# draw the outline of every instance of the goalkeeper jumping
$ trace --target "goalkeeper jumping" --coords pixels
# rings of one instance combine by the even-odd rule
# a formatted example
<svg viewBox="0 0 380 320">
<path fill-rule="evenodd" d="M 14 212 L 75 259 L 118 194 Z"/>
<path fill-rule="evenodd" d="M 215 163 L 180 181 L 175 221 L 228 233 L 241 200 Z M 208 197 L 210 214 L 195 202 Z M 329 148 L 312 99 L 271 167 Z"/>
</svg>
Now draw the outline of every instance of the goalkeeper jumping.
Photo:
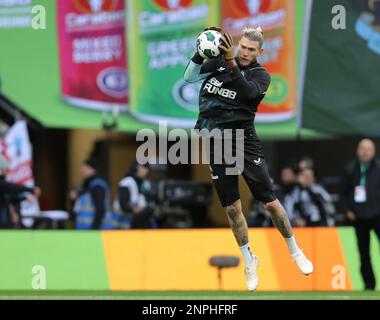
<svg viewBox="0 0 380 320">
<path fill-rule="evenodd" d="M 261 145 L 254 127 L 255 114 L 268 89 L 271 79 L 266 70 L 256 60 L 263 52 L 264 37 L 261 28 L 247 28 L 243 30 L 236 57 L 232 36 L 228 33 L 223 34 L 219 48 L 223 54 L 218 58 L 205 61 L 197 51 L 186 68 L 184 76 L 185 81 L 190 82 L 203 81 L 199 99 L 199 117 L 195 128 L 211 130 L 216 129 L 244 129 L 244 167 L 242 174 L 254 198 L 263 203 L 264 207 L 269 211 L 274 225 L 280 232 L 286 241 L 292 258 L 302 273 L 309 276 L 313 271 L 313 265 L 305 256 L 298 246 L 290 225 L 287 214 L 276 196 L 268 171 Z M 226 169 L 228 165 L 224 160 L 221 164 L 214 161 L 213 150 L 209 155 L 213 181 L 221 203 L 226 211 L 229 223 L 242 253 L 245 266 L 245 274 L 247 286 L 250 291 L 256 290 L 259 281 L 257 271 L 259 260 L 252 252 L 248 236 L 248 228 L 243 212 L 238 187 L 238 175 L 226 175 Z M 218 28 L 208 28 L 207 30 L 222 31 Z M 233 147 L 238 148 L 238 141 Z"/>
</svg>

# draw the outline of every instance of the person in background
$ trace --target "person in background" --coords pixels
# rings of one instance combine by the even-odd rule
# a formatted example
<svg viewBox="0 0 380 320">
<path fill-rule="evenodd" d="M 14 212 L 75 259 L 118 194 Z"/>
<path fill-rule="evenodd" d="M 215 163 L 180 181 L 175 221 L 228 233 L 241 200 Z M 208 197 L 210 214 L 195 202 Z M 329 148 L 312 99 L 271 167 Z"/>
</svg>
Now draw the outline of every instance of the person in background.
<svg viewBox="0 0 380 320">
<path fill-rule="evenodd" d="M 291 217 L 295 214 L 290 210 L 294 210 L 292 207 L 287 205 L 290 197 L 289 196 L 297 185 L 297 177 L 295 173 L 294 168 L 290 165 L 281 168 L 280 178 L 280 182 L 278 183 L 273 182 L 275 194 L 279 200 L 285 208 L 289 217 Z M 274 227 L 271 219 L 270 214 L 259 202 L 252 198 L 248 221 L 248 227 Z"/>
<path fill-rule="evenodd" d="M 113 229 L 118 225 L 112 221 L 112 217 L 110 199 L 110 189 L 106 180 L 98 174 L 99 164 L 98 159 L 91 157 L 84 162 L 81 168 L 81 173 L 84 179 L 81 188 L 78 190 L 72 190 L 69 196 L 70 200 L 74 201 L 74 214 L 76 218 L 76 229 L 81 230 Z"/>
<path fill-rule="evenodd" d="M 288 196 L 286 197 L 285 206 L 288 210 L 290 219 L 293 225 L 301 227 L 324 226 L 333 226 L 335 223 L 335 208 L 331 197 L 324 187 L 316 183 L 314 172 L 312 169 L 306 168 L 299 172 L 297 178 L 298 184 Z"/>
<path fill-rule="evenodd" d="M 38 187 L 31 188 L 27 187 L 17 184 L 6 181 L 6 173 L 9 168 L 9 164 L 7 160 L 0 154 L 0 228 L 6 229 L 7 228 L 16 228 L 21 226 L 21 220 L 20 213 L 17 209 L 19 203 L 24 200 L 33 201 L 33 194 L 37 199 L 41 194 L 41 189 Z"/>
<path fill-rule="evenodd" d="M 297 185 L 297 176 L 295 172 L 294 166 L 288 165 L 281 169 L 279 183 L 277 186 L 276 191 L 279 200 L 283 205 L 287 213 L 291 223 L 294 227 L 294 220 L 293 222 L 294 212 L 294 208 L 292 205 L 292 199 L 290 196 L 293 191 Z M 290 205 L 289 203 L 290 200 Z"/>
<path fill-rule="evenodd" d="M 310 169 L 315 171 L 315 169 L 314 160 L 311 158 L 307 156 L 305 156 L 301 158 L 298 163 L 298 172 L 300 172 L 306 169 Z"/>
<path fill-rule="evenodd" d="M 371 263 L 370 248 L 370 233 L 373 229 L 380 241 L 380 161 L 375 158 L 376 150 L 374 142 L 369 139 L 362 139 L 357 146 L 357 157 L 345 167 L 342 177 L 342 194 L 344 209 L 348 220 L 352 223 L 356 231 L 357 243 L 360 255 L 361 267 L 361 273 L 365 286 L 365 290 L 374 290 L 376 287 L 376 281 Z"/>
<path fill-rule="evenodd" d="M 151 188 L 151 185 L 147 177 L 150 171 L 149 164 L 140 165 L 135 159 L 129 170 L 119 184 L 117 193 L 117 197 L 115 201 L 115 209 L 121 213 L 125 217 L 129 217 L 130 229 L 146 229 L 155 228 L 156 224 L 153 216 L 154 210 L 149 202 L 149 192 Z"/>
<path fill-rule="evenodd" d="M 297 183 L 297 177 L 294 170 L 292 166 L 286 166 L 282 168 L 280 175 L 280 182 L 276 191 L 277 191 L 277 195 L 279 199 L 283 204 L 285 201 L 286 196 L 292 192 L 295 187 Z"/>
</svg>

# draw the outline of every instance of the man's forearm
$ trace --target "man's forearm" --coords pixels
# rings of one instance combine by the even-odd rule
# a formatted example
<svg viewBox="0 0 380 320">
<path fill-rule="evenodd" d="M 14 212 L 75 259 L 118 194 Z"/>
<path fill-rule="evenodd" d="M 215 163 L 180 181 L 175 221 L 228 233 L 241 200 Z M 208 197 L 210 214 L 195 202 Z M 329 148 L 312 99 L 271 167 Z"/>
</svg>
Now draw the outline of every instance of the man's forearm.
<svg viewBox="0 0 380 320">
<path fill-rule="evenodd" d="M 191 60 L 186 68 L 184 75 L 184 80 L 189 83 L 196 82 L 201 79 L 200 78 L 201 65 L 196 64 Z"/>
<path fill-rule="evenodd" d="M 204 61 L 204 59 L 197 51 L 192 58 L 191 61 L 192 61 L 196 64 L 198 65 L 202 65 Z"/>
<path fill-rule="evenodd" d="M 342 209 L 343 212 L 354 211 L 354 209 L 352 205 L 349 200 L 349 197 L 344 195 L 343 194 L 341 203 Z"/>
<path fill-rule="evenodd" d="M 28 192 L 33 193 L 33 188 L 26 187 L 21 185 L 6 182 L 0 185 L 0 191 L 6 193 L 19 193 Z"/>
<path fill-rule="evenodd" d="M 102 222 L 106 212 L 105 201 L 106 203 L 106 194 L 105 190 L 100 187 L 97 187 L 91 190 L 91 194 L 93 201 L 93 202 L 95 209 L 94 216 L 94 220 L 92 225 L 92 229 L 100 229 Z"/>
<path fill-rule="evenodd" d="M 198 52 L 192 57 L 192 58 L 187 66 L 185 70 L 184 76 L 184 80 L 189 83 L 196 82 L 203 79 L 202 75 L 201 74 L 201 70 L 204 59 L 200 56 Z"/>
<path fill-rule="evenodd" d="M 205 61 L 197 52 L 191 60 L 187 66 L 185 71 L 184 78 L 185 81 L 191 83 L 203 80 L 205 79 L 214 73 L 220 65 L 222 59 L 212 59 Z"/>
<path fill-rule="evenodd" d="M 258 96 L 259 94 L 259 90 L 255 83 L 247 81 L 245 77 L 243 76 L 239 67 L 237 64 L 235 59 L 227 61 L 226 62 L 227 67 L 230 71 L 232 79 L 235 83 L 237 88 L 239 88 L 239 91 L 245 98 L 252 99 Z"/>
<path fill-rule="evenodd" d="M 94 220 L 92 226 L 92 230 L 99 230 L 101 227 L 103 219 L 105 213 L 104 208 L 96 208 L 95 213 Z"/>
</svg>

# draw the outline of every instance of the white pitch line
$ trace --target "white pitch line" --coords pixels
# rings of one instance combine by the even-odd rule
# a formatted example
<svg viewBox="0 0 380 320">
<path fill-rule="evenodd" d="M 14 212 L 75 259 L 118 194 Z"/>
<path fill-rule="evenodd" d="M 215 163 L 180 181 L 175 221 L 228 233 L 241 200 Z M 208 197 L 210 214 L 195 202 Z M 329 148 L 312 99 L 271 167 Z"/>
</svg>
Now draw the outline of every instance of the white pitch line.
<svg viewBox="0 0 380 320">
<path fill-rule="evenodd" d="M 0 296 L 0 300 L 25 300 L 23 299 L 32 300 L 95 300 L 190 300 L 210 300 L 214 301 L 221 300 L 269 300 L 277 299 L 283 300 L 313 300 L 317 299 L 324 300 L 330 299 L 335 300 L 380 300 L 380 297 L 368 296 L 353 297 L 349 296 L 313 296 L 309 299 L 305 298 L 305 296 L 293 296 L 271 295 L 265 296 L 259 295 L 261 296 L 248 296 L 244 297 L 238 296 L 217 296 L 219 297 L 211 296 Z"/>
</svg>

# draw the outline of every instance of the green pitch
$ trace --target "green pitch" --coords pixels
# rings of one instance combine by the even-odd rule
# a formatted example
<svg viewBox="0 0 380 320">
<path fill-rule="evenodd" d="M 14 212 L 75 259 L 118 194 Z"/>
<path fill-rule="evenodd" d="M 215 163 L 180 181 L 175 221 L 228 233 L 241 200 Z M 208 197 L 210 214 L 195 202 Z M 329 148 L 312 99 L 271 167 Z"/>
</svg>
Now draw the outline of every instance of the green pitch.
<svg viewBox="0 0 380 320">
<path fill-rule="evenodd" d="M 113 291 L 49 291 L 39 290 L 37 291 L 0 291 L 0 300 L 380 300 L 380 291 L 374 292 L 363 291 L 347 292 L 258 292 L 254 293 L 234 291 L 127 291 L 129 292 Z"/>
</svg>

